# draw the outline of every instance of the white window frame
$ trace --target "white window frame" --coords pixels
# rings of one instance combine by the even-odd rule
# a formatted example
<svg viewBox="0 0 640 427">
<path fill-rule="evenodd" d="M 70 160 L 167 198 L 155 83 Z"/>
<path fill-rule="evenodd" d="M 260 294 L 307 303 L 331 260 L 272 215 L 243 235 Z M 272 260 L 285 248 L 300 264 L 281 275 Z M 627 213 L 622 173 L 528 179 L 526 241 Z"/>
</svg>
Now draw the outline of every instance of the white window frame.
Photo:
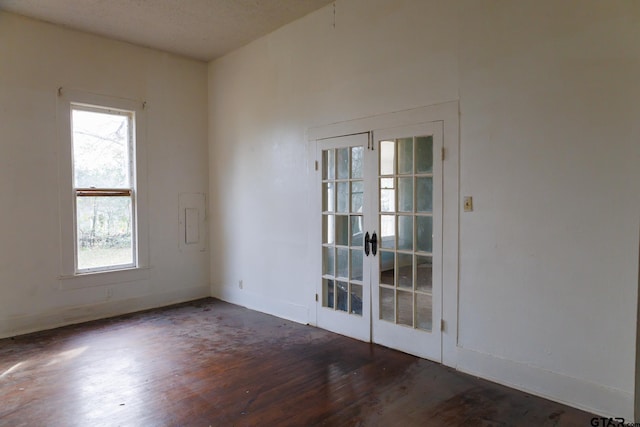
<svg viewBox="0 0 640 427">
<path fill-rule="evenodd" d="M 146 152 L 146 121 L 145 104 L 141 101 L 96 94 L 75 90 L 66 90 L 59 89 L 57 111 L 59 150 L 59 199 L 61 254 L 61 263 L 60 288 L 79 288 L 140 280 L 148 277 L 149 258 L 148 245 L 148 227 Z M 77 190 L 74 185 L 72 126 L 72 109 L 132 114 L 133 120 L 133 132 L 129 147 L 133 161 L 131 165 L 132 185 L 132 206 L 134 263 L 128 265 L 78 270 L 77 265 L 76 204 Z"/>
</svg>

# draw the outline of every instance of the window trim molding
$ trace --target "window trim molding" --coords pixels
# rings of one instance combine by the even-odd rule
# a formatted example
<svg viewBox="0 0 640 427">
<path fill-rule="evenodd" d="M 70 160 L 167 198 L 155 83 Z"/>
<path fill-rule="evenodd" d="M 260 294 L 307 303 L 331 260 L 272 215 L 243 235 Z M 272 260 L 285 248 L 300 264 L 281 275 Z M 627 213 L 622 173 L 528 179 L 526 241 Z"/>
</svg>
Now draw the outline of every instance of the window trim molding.
<svg viewBox="0 0 640 427">
<path fill-rule="evenodd" d="M 124 98 L 98 94 L 80 90 L 60 88 L 58 92 L 57 108 L 58 148 L 58 161 L 60 241 L 60 274 L 58 278 L 62 289 L 88 287 L 139 280 L 148 277 L 149 259 L 148 206 L 147 198 L 148 192 L 146 138 L 146 119 L 145 102 Z M 75 228 L 75 197 L 73 184 L 72 131 L 71 111 L 75 105 L 94 106 L 99 108 L 133 112 L 135 117 L 134 127 L 135 131 L 135 171 L 136 183 L 135 187 L 136 197 L 135 213 L 137 234 L 137 265 L 133 268 L 129 265 L 119 269 L 87 271 L 76 272 L 75 259 L 76 233 Z"/>
</svg>

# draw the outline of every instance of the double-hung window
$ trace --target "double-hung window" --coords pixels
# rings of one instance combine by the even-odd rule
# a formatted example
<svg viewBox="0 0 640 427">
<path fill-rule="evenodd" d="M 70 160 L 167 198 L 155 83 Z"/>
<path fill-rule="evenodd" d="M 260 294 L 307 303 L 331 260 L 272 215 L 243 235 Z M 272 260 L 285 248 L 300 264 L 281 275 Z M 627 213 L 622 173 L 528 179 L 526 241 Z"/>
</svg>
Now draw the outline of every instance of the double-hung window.
<svg viewBox="0 0 640 427">
<path fill-rule="evenodd" d="M 84 272 L 135 267 L 137 258 L 136 243 L 135 138 L 135 112 L 103 107 L 78 104 L 71 104 L 73 178 L 75 241 L 75 257 L 76 271 Z"/>
<path fill-rule="evenodd" d="M 60 88 L 58 101 L 60 193 L 61 269 L 62 288 L 72 288 L 139 280 L 146 277 L 149 264 L 146 196 L 145 115 L 144 102 Z"/>
</svg>

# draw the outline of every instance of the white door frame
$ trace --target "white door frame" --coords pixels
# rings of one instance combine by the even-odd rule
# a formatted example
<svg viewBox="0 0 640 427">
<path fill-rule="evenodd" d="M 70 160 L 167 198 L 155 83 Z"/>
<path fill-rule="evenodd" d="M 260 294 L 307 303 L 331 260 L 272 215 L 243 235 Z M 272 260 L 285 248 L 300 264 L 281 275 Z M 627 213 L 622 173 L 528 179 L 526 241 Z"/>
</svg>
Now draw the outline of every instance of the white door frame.
<svg viewBox="0 0 640 427">
<path fill-rule="evenodd" d="M 416 125 L 439 121 L 443 122 L 443 145 L 445 157 L 443 164 L 443 223 L 442 230 L 443 236 L 442 259 L 442 317 L 443 321 L 442 340 L 442 364 L 457 367 L 458 313 L 458 298 L 459 266 L 458 253 L 460 196 L 459 191 L 459 108 L 458 100 L 445 103 L 336 123 L 328 125 L 310 128 L 307 133 L 308 151 L 315 158 L 317 140 L 396 127 Z M 313 272 L 321 271 L 321 261 L 315 258 Z M 308 294 L 315 295 L 315 281 L 316 275 L 311 283 L 313 291 Z M 311 237 L 309 245 L 315 245 L 318 241 Z M 310 179 L 315 183 L 315 172 L 310 173 Z M 315 300 L 310 302 L 310 307 L 315 307 Z M 314 325 L 315 319 L 310 318 L 310 323 Z M 310 237 L 314 233 L 310 229 Z"/>
</svg>

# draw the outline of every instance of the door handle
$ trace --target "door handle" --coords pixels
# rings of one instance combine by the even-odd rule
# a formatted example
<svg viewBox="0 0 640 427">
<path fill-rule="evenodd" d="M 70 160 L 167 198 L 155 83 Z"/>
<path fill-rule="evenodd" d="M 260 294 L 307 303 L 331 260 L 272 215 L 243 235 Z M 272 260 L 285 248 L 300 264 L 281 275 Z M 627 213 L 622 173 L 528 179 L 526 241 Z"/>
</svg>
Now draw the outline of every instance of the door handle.
<svg viewBox="0 0 640 427">
<path fill-rule="evenodd" d="M 371 246 L 371 251 L 373 256 L 376 256 L 377 252 L 377 234 L 374 232 L 370 240 Z"/>
<path fill-rule="evenodd" d="M 365 235 L 364 246 L 364 251 L 366 256 L 369 256 L 370 251 L 369 248 L 370 241 L 370 237 L 368 232 L 367 231 Z"/>
</svg>

